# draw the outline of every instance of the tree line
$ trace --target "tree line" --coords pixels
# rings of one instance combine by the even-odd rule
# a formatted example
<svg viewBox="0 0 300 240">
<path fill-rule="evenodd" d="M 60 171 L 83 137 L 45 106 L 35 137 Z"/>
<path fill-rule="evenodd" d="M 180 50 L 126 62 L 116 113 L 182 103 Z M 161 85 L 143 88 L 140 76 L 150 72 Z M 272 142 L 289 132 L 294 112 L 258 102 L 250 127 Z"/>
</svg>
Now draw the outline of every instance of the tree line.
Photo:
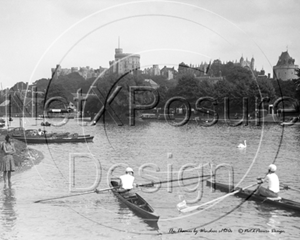
<svg viewBox="0 0 300 240">
<path fill-rule="evenodd" d="M 201 78 L 189 73 L 178 74 L 176 79 L 168 80 L 162 76 L 151 76 L 140 74 L 125 74 L 121 76 L 112 73 L 100 78 L 93 78 L 85 79 L 77 73 L 73 73 L 53 79 L 39 79 L 33 83 L 37 90 L 45 93 L 37 96 L 42 99 L 38 111 L 42 112 L 44 102 L 53 97 L 61 97 L 63 101 L 52 102 L 53 107 L 66 107 L 70 101 L 74 103 L 75 94 L 79 88 L 83 94 L 88 94 L 84 109 L 86 115 L 93 115 L 98 112 L 117 86 L 123 87 L 111 104 L 112 114 L 120 116 L 128 116 L 129 101 L 129 90 L 130 86 L 152 86 L 144 79 L 151 79 L 158 85 L 159 100 L 157 108 L 162 108 L 169 99 L 176 96 L 183 97 L 190 103 L 192 108 L 215 109 L 221 116 L 224 111 L 224 98 L 229 98 L 229 109 L 232 114 L 242 112 L 243 105 L 242 102 L 244 97 L 248 98 L 248 109 L 249 113 L 254 112 L 256 99 L 261 99 L 266 96 L 270 99 L 269 103 L 273 103 L 277 99 L 282 96 L 286 96 L 300 100 L 300 74 L 298 70 L 299 79 L 287 81 L 258 77 L 250 69 L 238 66 L 230 62 L 219 66 L 212 65 L 207 76 L 218 76 L 222 74 L 223 79 L 215 82 L 208 78 Z M 150 104 L 153 100 L 153 94 L 149 92 L 137 92 L 135 98 L 136 104 Z M 216 99 L 218 106 L 213 106 L 211 102 L 203 102 L 201 106 L 195 106 L 197 99 L 208 96 Z M 179 101 L 175 101 L 171 107 L 184 107 L 183 103 Z M 27 98 L 30 98 L 31 93 L 27 93 Z M 17 84 L 11 89 L 12 90 L 16 89 Z M 4 101 L 3 95 L 1 100 Z"/>
</svg>

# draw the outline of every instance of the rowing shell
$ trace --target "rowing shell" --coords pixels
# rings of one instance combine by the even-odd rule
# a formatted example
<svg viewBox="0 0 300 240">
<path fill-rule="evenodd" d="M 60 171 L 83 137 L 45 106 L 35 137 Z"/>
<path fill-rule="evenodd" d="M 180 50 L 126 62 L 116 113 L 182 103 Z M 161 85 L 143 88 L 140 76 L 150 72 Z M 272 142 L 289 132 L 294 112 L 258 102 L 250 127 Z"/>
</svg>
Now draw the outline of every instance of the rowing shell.
<svg viewBox="0 0 300 240">
<path fill-rule="evenodd" d="M 252 200 L 260 203 L 272 205 L 278 207 L 285 209 L 291 209 L 297 212 L 300 212 L 300 203 L 290 200 L 282 198 L 278 198 L 274 199 L 265 197 L 259 195 L 253 194 L 251 193 L 254 191 L 252 190 L 245 190 L 247 189 L 239 191 L 235 194 L 236 196 L 244 198 L 248 198 L 251 194 L 253 195 L 248 199 L 246 200 Z M 233 186 L 225 184 L 219 183 L 214 183 L 210 181 L 207 181 L 207 186 L 209 186 L 219 190 L 223 192 L 233 192 L 231 191 L 236 190 L 241 189 L 239 188 L 234 188 Z"/>
<path fill-rule="evenodd" d="M 159 218 L 159 216 L 155 213 L 153 208 L 139 195 L 136 193 L 124 192 L 126 193 L 119 193 L 117 190 L 118 185 L 119 187 L 119 182 L 114 180 L 110 181 L 110 186 L 114 188 L 113 189 L 112 191 L 115 196 L 130 209 L 137 215 L 141 217 L 146 221 L 157 222 Z"/>
<path fill-rule="evenodd" d="M 88 142 L 92 142 L 94 137 L 95 136 L 86 135 L 78 136 L 77 138 L 67 137 L 58 138 L 43 136 L 34 136 L 30 137 L 24 136 L 13 136 L 15 135 L 11 136 L 16 139 L 27 143 L 28 144 L 40 144 L 59 143 L 69 143 Z"/>
</svg>

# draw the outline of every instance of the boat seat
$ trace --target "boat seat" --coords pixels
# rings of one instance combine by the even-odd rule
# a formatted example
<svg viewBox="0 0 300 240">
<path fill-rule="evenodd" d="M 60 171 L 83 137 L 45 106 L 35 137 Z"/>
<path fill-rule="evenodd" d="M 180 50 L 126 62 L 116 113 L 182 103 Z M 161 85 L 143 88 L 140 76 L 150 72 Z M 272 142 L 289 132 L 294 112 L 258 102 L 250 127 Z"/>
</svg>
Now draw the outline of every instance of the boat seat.
<svg viewBox="0 0 300 240">
<path fill-rule="evenodd" d="M 280 197 L 276 197 L 272 198 L 273 197 L 268 197 L 266 198 L 272 201 L 279 201 L 283 198 Z"/>
<path fill-rule="evenodd" d="M 145 203 L 137 206 L 141 207 L 140 208 L 144 207 L 148 204 Z"/>
<path fill-rule="evenodd" d="M 130 196 L 127 196 L 126 199 L 134 199 L 138 198 L 134 195 Z"/>
<path fill-rule="evenodd" d="M 125 198 L 129 200 L 133 200 L 137 199 L 137 196 L 135 195 L 132 195 L 128 196 L 124 196 Z"/>
</svg>

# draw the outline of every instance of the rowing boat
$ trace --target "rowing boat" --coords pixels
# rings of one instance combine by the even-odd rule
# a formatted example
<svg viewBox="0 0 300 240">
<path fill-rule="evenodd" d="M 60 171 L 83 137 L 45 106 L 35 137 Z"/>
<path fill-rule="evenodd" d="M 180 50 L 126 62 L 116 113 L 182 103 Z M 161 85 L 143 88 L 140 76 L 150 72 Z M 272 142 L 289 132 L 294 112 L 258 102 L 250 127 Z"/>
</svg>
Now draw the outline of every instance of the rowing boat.
<svg viewBox="0 0 300 240">
<path fill-rule="evenodd" d="M 41 136 L 11 136 L 16 139 L 27 143 L 28 144 L 40 144 L 59 143 L 69 143 L 88 142 L 92 142 L 94 137 L 95 136 L 85 135 L 74 137 L 60 137 L 43 135 Z"/>
<path fill-rule="evenodd" d="M 119 182 L 115 180 L 110 181 L 110 186 L 113 187 L 112 191 L 115 196 L 130 209 L 137 215 L 143 218 L 143 220 L 147 221 L 156 222 L 158 221 L 159 217 L 154 211 L 154 210 L 141 196 L 136 193 L 131 193 L 130 192 L 120 193 L 116 190 L 119 186 Z"/>
<path fill-rule="evenodd" d="M 244 198 L 250 198 L 246 200 L 252 200 L 257 202 L 260 203 L 272 205 L 283 209 L 289 209 L 293 210 L 297 212 L 300 212 L 300 203 L 290 200 L 282 198 L 269 198 L 262 196 L 254 194 L 252 194 L 254 190 L 249 190 L 245 189 L 240 191 L 235 194 L 236 196 Z M 223 192 L 231 192 L 235 190 L 242 189 L 240 188 L 234 188 L 234 186 L 220 183 L 215 183 L 211 181 L 207 180 L 207 186 L 214 187 L 212 188 L 217 189 Z"/>
</svg>

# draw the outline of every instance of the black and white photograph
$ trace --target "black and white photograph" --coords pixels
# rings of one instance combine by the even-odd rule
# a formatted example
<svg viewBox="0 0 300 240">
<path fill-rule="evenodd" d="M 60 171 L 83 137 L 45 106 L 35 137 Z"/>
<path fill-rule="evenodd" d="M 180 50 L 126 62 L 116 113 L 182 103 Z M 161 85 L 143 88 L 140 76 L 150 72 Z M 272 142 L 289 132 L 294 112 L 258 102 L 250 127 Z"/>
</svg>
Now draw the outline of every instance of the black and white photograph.
<svg viewBox="0 0 300 240">
<path fill-rule="evenodd" d="M 250 239 L 291 240 L 299 238 L 300 202 L 300 33 L 298 29 L 300 2 L 294 0 L 86 0 L 0 0 L 0 183 L 0 240 L 106 240 L 179 240 L 183 239 L 232 240 Z"/>
</svg>

